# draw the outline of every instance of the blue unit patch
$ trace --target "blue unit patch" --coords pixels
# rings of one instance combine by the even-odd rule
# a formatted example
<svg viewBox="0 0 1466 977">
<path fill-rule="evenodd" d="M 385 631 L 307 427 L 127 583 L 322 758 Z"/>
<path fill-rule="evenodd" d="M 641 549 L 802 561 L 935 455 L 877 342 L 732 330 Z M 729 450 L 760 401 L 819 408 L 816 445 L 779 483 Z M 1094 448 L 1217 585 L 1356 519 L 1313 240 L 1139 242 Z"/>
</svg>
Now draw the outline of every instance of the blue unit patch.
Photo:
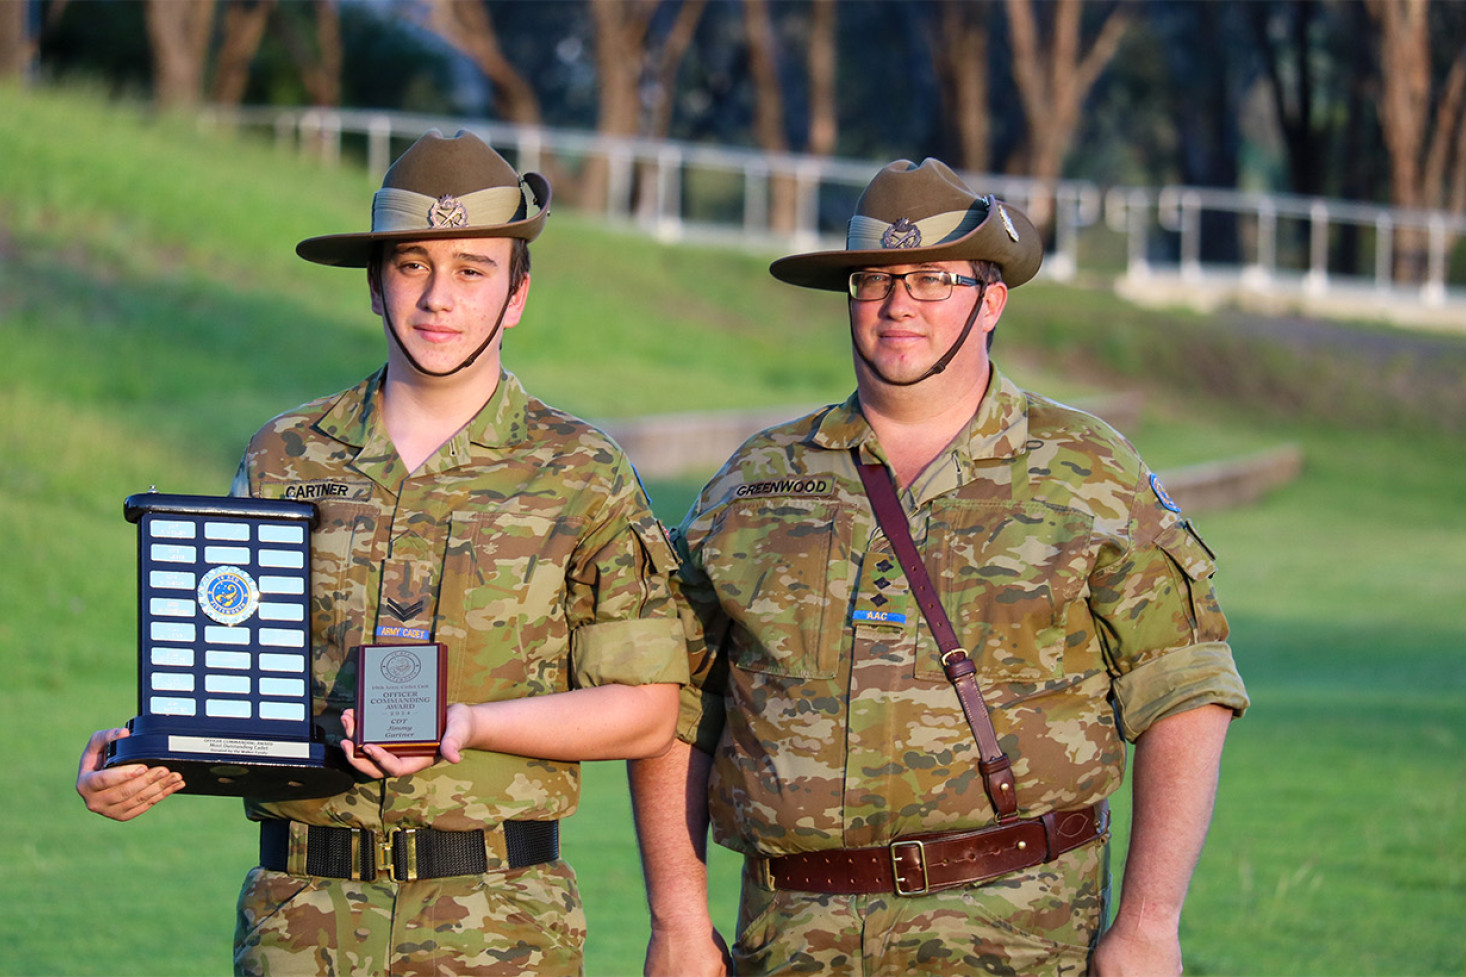
<svg viewBox="0 0 1466 977">
<path fill-rule="evenodd" d="M 378 638 L 401 638 L 426 641 L 430 638 L 429 631 L 425 629 L 399 626 L 379 626 L 375 629 L 375 633 Z"/>
<path fill-rule="evenodd" d="M 197 590 L 198 601 L 201 609 L 206 615 L 218 623 L 230 626 L 238 625 L 253 615 L 259 604 L 259 590 L 253 578 L 243 569 L 233 566 L 218 566 L 206 573 L 200 581 Z"/>
<path fill-rule="evenodd" d="M 901 624 L 905 622 L 907 616 L 903 613 L 891 611 L 878 611 L 859 609 L 852 612 L 852 619 L 853 623 Z"/>
<path fill-rule="evenodd" d="M 1157 475 L 1152 472 L 1149 477 L 1150 484 L 1161 505 L 1172 512 L 1181 513 L 1181 507 L 1169 496 Z"/>
</svg>

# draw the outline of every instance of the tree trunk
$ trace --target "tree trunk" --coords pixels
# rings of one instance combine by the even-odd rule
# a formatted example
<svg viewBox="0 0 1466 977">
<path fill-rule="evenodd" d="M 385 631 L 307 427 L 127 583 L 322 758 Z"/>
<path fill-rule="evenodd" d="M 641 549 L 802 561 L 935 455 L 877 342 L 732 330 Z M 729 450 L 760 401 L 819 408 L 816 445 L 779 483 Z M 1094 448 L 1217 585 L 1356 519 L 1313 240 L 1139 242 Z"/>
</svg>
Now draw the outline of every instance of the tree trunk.
<svg viewBox="0 0 1466 977">
<path fill-rule="evenodd" d="M 646 61 L 646 36 L 657 0 L 618 0 L 614 2 L 590 2 L 589 8 L 595 22 L 598 87 L 598 131 L 602 136 L 631 137 L 637 134 L 640 121 L 638 86 L 642 69 Z M 622 191 L 610 185 L 613 170 L 610 157 L 595 153 L 586 161 L 582 181 L 582 206 L 593 213 L 620 210 L 623 201 L 613 198 Z"/>
<path fill-rule="evenodd" d="M 981 172 L 991 169 L 990 138 L 990 117 L 988 109 L 988 11 L 986 3 L 941 3 L 939 16 L 934 23 L 933 53 L 946 119 L 950 120 L 955 131 L 954 159 L 950 160 L 956 167 Z"/>
<path fill-rule="evenodd" d="M 0 84 L 25 81 L 36 53 L 35 39 L 30 36 L 28 21 L 31 5 L 13 0 L 0 4 Z"/>
<path fill-rule="evenodd" d="M 647 75 L 649 83 L 643 89 L 640 134 L 653 139 L 665 139 L 669 136 L 675 97 L 677 76 L 706 5 L 706 0 L 685 0 L 680 4 L 675 21 L 655 54 L 648 53 Z M 640 219 L 650 219 L 657 210 L 659 187 L 659 168 L 656 164 L 643 162 L 638 165 L 637 209 Z"/>
<path fill-rule="evenodd" d="M 1461 204 L 1466 204 L 1466 122 L 1466 49 L 1458 48 L 1437 97 L 1433 100 L 1430 34 L 1430 5 L 1423 0 L 1367 0 L 1367 7 L 1379 29 L 1380 88 L 1378 114 L 1390 163 L 1392 204 L 1406 208 L 1437 208 L 1452 205 L 1459 194 Z M 1425 277 L 1428 260 L 1428 236 L 1423 229 L 1408 228 L 1396 232 L 1395 273 L 1398 280 L 1419 281 Z"/>
<path fill-rule="evenodd" d="M 755 98 L 754 133 L 758 146 L 770 155 L 786 155 L 790 149 L 785 131 L 783 95 L 777 72 L 776 57 L 777 44 L 766 0 L 744 0 L 745 25 Z M 792 174 L 777 172 L 770 176 L 770 204 L 769 227 L 775 233 L 790 233 L 797 227 L 797 186 Z"/>
<path fill-rule="evenodd" d="M 337 0 L 315 0 L 315 17 L 317 32 L 318 68 L 314 75 L 314 91 L 316 104 L 322 106 L 337 107 L 341 104 L 341 76 L 344 57 Z"/>
<path fill-rule="evenodd" d="M 541 106 L 531 85 L 504 55 L 491 19 L 487 4 L 474 0 L 431 0 L 428 7 L 427 26 L 455 49 L 472 60 L 489 81 L 494 91 L 495 108 L 501 117 L 516 124 L 539 126 L 542 122 Z"/>
<path fill-rule="evenodd" d="M 1243 4 L 1263 66 L 1286 150 L 1290 189 L 1298 194 L 1319 195 L 1323 193 L 1324 171 L 1317 164 L 1313 85 L 1314 66 L 1310 38 L 1310 28 L 1315 23 L 1317 7 L 1314 0 L 1295 0 L 1281 5 L 1255 3 Z M 1275 15 L 1284 17 L 1285 37 L 1279 45 L 1273 42 L 1271 24 Z"/>
<path fill-rule="evenodd" d="M 1053 217 L 1052 192 L 1079 121 L 1083 102 L 1100 74 L 1113 57 L 1130 22 L 1131 10 L 1124 5 L 1111 8 L 1088 51 L 1082 51 L 1081 24 L 1083 5 L 1077 0 L 1058 0 L 1043 7 L 1052 11 L 1053 25 L 1047 37 L 1042 37 L 1035 18 L 1036 0 L 1006 0 L 1012 42 L 1013 73 L 1028 129 L 1028 172 L 1049 190 L 1036 195 L 1030 206 L 1030 218 L 1043 229 L 1049 226 Z"/>
<path fill-rule="evenodd" d="M 835 153 L 838 140 L 838 107 L 836 87 L 837 50 L 836 45 L 836 0 L 814 0 L 808 55 L 810 126 L 806 151 L 812 155 L 829 156 Z"/>
<path fill-rule="evenodd" d="M 146 24 L 153 58 L 154 98 L 160 109 L 195 108 L 202 100 L 204 74 L 215 6 L 214 0 L 196 0 L 192 2 L 174 2 L 170 0 L 147 0 L 145 11 Z"/>
<path fill-rule="evenodd" d="M 226 0 L 223 39 L 215 71 L 210 97 L 216 103 L 229 106 L 237 106 L 242 102 L 248 83 L 250 66 L 259 48 L 271 12 L 276 4 L 276 0 Z"/>
<path fill-rule="evenodd" d="M 278 26 L 280 38 L 299 72 L 308 97 L 313 105 L 319 107 L 337 107 L 340 103 L 342 48 L 337 0 L 313 0 L 314 41 L 289 12 L 300 8 L 289 3 L 280 9 L 283 15 L 271 21 Z"/>
<path fill-rule="evenodd" d="M 706 6 L 706 0 L 684 0 L 679 7 L 677 16 L 650 67 L 651 85 L 649 100 L 641 127 L 642 134 L 654 138 L 664 138 L 669 134 L 678 72 Z"/>
</svg>

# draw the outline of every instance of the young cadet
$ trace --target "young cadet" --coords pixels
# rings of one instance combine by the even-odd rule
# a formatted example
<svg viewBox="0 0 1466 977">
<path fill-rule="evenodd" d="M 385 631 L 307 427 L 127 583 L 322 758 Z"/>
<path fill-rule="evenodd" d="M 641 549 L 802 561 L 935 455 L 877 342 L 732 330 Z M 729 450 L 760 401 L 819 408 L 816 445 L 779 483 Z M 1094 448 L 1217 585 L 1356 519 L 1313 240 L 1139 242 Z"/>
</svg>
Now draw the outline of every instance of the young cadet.
<svg viewBox="0 0 1466 977">
<path fill-rule="evenodd" d="M 785 283 L 846 293 L 857 391 L 845 402 L 754 435 L 709 482 L 674 538 L 684 560 L 679 579 L 702 628 L 689 638 L 694 682 L 685 690 L 678 744 L 663 757 L 632 762 L 630 773 L 653 921 L 647 974 L 721 974 L 730 960 L 706 910 L 705 834 L 746 856 L 733 963 L 738 974 L 1179 974 L 1178 916 L 1211 817 L 1226 726 L 1248 706 L 1212 589 L 1212 555 L 1128 443 L 1099 419 L 1018 388 L 989 361 L 989 344 L 1011 290 L 1034 276 L 1043 255 L 1037 231 L 1019 210 L 971 190 L 941 161 L 893 162 L 873 178 L 858 203 L 843 250 L 784 257 L 770 268 Z M 1103 934 L 1108 887 L 1106 798 L 1122 784 L 1128 741 L 1135 743 L 1134 819 L 1122 897 L 1113 926 Z"/>
<path fill-rule="evenodd" d="M 585 925 L 573 870 L 559 858 L 557 823 L 577 807 L 580 761 L 657 755 L 673 737 L 679 685 L 688 677 L 685 645 L 666 576 L 676 563 L 630 465 L 616 445 L 592 427 L 533 398 L 500 363 L 504 331 L 518 325 L 530 290 L 528 247 L 547 217 L 551 187 L 538 173 L 520 176 L 492 149 L 467 131 L 449 140 L 432 130 L 392 165 L 373 201 L 371 232 L 312 237 L 296 249 L 307 261 L 366 269 L 371 303 L 387 339 L 387 365 L 351 389 L 312 402 L 270 421 L 251 439 L 235 480 L 235 495 L 315 500 L 321 521 L 313 534 L 313 688 L 317 721 L 343 748 L 357 774 L 354 785 L 333 797 L 282 802 L 246 799 L 247 814 L 261 826 L 261 863 L 245 879 L 238 906 L 234 964 L 238 973 L 341 973 L 576 974 L 582 970 Z M 404 635 L 447 644 L 448 721 L 438 757 L 397 757 L 374 745 L 354 747 L 355 646 Z M 182 786 L 178 775 L 137 765 L 101 770 L 104 746 L 125 730 L 95 733 L 82 758 L 77 787 L 91 809 L 122 821 L 137 816 Z M 377 873 L 373 854 L 379 847 L 393 859 L 393 871 Z"/>
</svg>

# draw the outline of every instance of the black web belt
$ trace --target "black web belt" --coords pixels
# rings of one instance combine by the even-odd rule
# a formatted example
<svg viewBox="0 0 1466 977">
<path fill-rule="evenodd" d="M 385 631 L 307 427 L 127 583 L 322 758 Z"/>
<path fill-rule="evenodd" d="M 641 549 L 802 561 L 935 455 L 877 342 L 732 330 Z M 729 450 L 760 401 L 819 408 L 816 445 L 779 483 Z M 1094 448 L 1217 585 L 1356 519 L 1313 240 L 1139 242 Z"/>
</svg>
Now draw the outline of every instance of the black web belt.
<svg viewBox="0 0 1466 977">
<path fill-rule="evenodd" d="M 498 827 L 481 831 L 451 832 L 428 828 L 396 829 L 386 832 L 317 825 L 296 825 L 296 831 L 306 831 L 304 866 L 290 865 L 291 821 L 272 819 L 260 822 L 260 866 L 270 870 L 330 878 L 373 881 L 382 876 L 396 882 L 464 875 L 481 875 L 490 870 L 490 848 L 496 848 L 494 834 L 502 834 L 504 854 L 496 867 L 519 868 L 551 861 L 559 857 L 558 821 L 505 821 Z"/>
</svg>

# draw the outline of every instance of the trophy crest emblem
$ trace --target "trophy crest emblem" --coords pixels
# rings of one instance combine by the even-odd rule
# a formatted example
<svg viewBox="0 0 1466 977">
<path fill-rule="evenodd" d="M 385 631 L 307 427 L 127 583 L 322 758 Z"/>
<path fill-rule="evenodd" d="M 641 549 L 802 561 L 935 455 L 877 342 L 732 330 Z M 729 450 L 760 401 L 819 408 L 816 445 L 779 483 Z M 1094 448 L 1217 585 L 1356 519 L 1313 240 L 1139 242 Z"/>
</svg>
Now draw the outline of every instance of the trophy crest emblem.
<svg viewBox="0 0 1466 977">
<path fill-rule="evenodd" d="M 411 681 L 421 672 L 422 662 L 418 655 L 412 651 L 405 649 L 400 649 L 390 653 L 382 660 L 380 668 L 383 676 L 391 682 L 400 684 Z"/>
<path fill-rule="evenodd" d="M 233 566 L 218 566 L 205 573 L 197 588 L 198 604 L 204 614 L 218 623 L 233 626 L 248 620 L 259 606 L 259 590 L 253 578 L 243 569 Z"/>
</svg>

